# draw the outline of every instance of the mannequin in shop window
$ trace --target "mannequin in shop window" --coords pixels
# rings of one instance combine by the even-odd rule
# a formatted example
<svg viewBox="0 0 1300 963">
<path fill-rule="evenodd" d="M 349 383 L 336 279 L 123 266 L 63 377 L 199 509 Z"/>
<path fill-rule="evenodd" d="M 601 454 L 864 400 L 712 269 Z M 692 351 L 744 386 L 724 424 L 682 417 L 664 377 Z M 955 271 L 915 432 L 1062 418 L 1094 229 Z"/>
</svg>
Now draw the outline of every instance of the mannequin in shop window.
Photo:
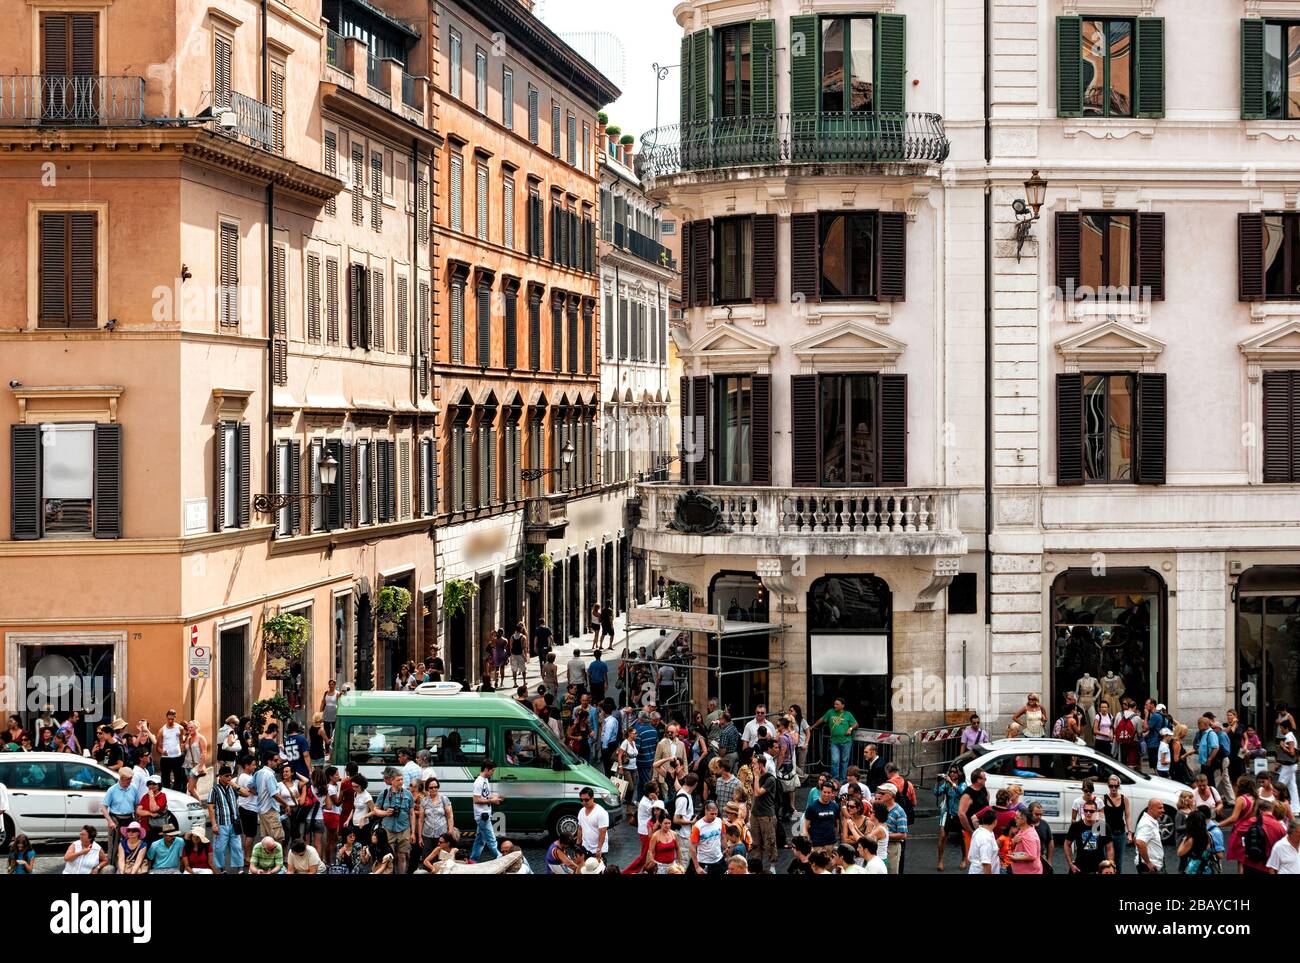
<svg viewBox="0 0 1300 963">
<path fill-rule="evenodd" d="M 1099 681 L 1086 670 L 1076 683 L 1075 693 L 1078 704 L 1084 714 L 1084 723 L 1083 728 L 1086 733 L 1091 729 L 1094 712 L 1094 703 L 1097 697 L 1099 689 Z"/>
<path fill-rule="evenodd" d="M 1111 668 L 1099 682 L 1100 696 L 1113 706 L 1120 705 L 1120 700 L 1126 690 L 1123 679 Z"/>
</svg>

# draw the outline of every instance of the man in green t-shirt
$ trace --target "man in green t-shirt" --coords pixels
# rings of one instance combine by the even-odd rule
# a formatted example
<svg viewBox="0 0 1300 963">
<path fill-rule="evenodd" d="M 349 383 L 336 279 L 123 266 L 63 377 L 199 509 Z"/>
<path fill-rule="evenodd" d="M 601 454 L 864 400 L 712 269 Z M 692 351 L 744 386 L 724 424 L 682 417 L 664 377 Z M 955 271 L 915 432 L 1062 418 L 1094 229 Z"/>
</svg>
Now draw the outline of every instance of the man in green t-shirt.
<svg viewBox="0 0 1300 963">
<path fill-rule="evenodd" d="M 250 874 L 278 874 L 284 872 L 284 851 L 282 846 L 268 835 L 258 844 L 253 847 L 250 858 L 249 869 Z"/>
<path fill-rule="evenodd" d="M 844 700 L 836 697 L 831 708 L 812 726 L 812 730 L 825 723 L 830 733 L 830 761 L 832 778 L 841 783 L 845 780 L 852 742 L 852 734 L 859 724 L 852 714 L 846 710 Z"/>
</svg>

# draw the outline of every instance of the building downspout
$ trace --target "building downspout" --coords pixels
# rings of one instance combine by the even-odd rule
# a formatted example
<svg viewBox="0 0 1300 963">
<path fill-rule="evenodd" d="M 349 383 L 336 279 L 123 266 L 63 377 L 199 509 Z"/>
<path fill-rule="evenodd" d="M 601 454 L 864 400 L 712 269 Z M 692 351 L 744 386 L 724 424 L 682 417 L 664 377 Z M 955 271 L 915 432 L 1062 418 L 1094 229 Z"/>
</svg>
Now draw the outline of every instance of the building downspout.
<svg viewBox="0 0 1300 963">
<path fill-rule="evenodd" d="M 274 431 L 275 339 L 273 310 L 274 198 L 274 183 L 268 183 L 266 190 L 266 227 L 265 268 L 264 273 L 267 334 L 266 446 L 266 490 L 270 490 L 272 481 L 275 477 L 276 464 Z M 267 0 L 261 0 L 261 99 L 264 104 L 269 103 L 269 68 L 268 43 Z M 278 514 L 275 518 L 278 525 Z"/>
<path fill-rule="evenodd" d="M 994 326 L 993 302 L 994 238 L 991 174 L 992 144 L 991 116 L 992 100 L 992 0 L 984 1 L 984 143 L 985 177 L 984 191 L 985 275 L 984 285 L 985 413 L 984 520 L 985 549 L 984 554 L 984 613 L 987 637 L 991 626 L 992 576 L 992 559 L 991 538 L 993 523 L 994 437 L 993 360 Z M 991 673 L 991 661 L 986 663 L 985 671 Z"/>
</svg>

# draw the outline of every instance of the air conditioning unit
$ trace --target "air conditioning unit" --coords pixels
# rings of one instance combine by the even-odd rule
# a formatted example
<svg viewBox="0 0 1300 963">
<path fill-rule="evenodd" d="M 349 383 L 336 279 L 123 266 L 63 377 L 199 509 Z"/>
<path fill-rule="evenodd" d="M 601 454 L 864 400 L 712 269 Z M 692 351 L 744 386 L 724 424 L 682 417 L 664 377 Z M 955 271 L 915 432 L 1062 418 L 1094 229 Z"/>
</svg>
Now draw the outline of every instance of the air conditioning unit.
<svg viewBox="0 0 1300 963">
<path fill-rule="evenodd" d="M 233 110 L 224 109 L 219 112 L 217 116 L 218 126 L 225 130 L 234 130 L 238 125 L 238 118 L 237 113 Z"/>
</svg>

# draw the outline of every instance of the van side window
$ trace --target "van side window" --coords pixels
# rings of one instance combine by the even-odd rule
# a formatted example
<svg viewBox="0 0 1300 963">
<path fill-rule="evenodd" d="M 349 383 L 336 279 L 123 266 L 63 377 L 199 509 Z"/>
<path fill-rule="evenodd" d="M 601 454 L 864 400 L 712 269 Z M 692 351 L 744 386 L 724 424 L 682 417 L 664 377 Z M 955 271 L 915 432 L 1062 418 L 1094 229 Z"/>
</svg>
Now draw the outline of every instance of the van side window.
<svg viewBox="0 0 1300 963">
<path fill-rule="evenodd" d="M 487 756 L 487 731 L 486 727 L 464 726 L 426 726 L 424 732 L 424 748 L 429 751 L 432 765 L 480 765 Z"/>
<path fill-rule="evenodd" d="M 384 765 L 397 763 L 397 749 L 404 748 L 415 753 L 416 731 L 414 726 L 374 724 L 354 724 L 349 727 L 347 745 L 348 754 L 347 761 L 363 765 Z"/>
<path fill-rule="evenodd" d="M 505 756 L 505 765 L 510 766 L 550 769 L 553 765 L 554 749 L 533 729 L 506 729 L 503 733 Z"/>
</svg>

